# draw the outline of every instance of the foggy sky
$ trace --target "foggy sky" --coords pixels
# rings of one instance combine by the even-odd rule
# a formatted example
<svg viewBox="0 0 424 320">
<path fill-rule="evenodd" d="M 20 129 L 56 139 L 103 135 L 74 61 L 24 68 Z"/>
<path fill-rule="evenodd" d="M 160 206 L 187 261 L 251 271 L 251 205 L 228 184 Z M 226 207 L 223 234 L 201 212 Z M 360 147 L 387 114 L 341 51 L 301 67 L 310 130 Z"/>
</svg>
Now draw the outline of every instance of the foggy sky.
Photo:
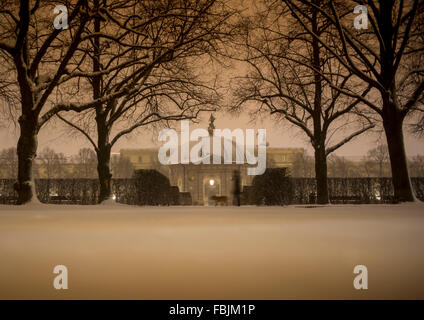
<svg viewBox="0 0 424 320">
<path fill-rule="evenodd" d="M 311 156 L 312 154 L 312 149 L 304 133 L 286 123 L 277 123 L 269 118 L 252 123 L 248 114 L 244 114 L 239 117 L 234 116 L 221 112 L 213 114 L 216 118 L 215 125 L 217 129 L 221 129 L 228 128 L 232 129 L 236 128 L 247 129 L 245 128 L 259 129 L 263 128 L 267 129 L 267 139 L 270 147 L 293 148 L 305 148 Z M 39 136 L 39 143 L 38 150 L 48 147 L 69 156 L 77 153 L 80 148 L 85 147 L 91 147 L 87 139 L 75 133 L 69 136 L 69 129 L 67 129 L 61 124 L 57 122 L 52 122 L 41 129 Z M 385 137 L 376 133 L 366 133 L 340 148 L 334 154 L 358 160 L 363 156 L 378 143 L 379 139 L 385 143 Z M 157 138 L 157 132 L 149 132 L 149 129 L 141 129 L 127 138 L 122 138 L 114 147 L 111 152 L 118 153 L 121 148 L 141 148 L 152 147 L 161 145 Z M 0 149 L 12 147 L 15 147 L 19 136 L 19 127 L 15 128 L 13 124 L 9 124 L 9 128 L 0 128 Z M 419 139 L 409 134 L 404 129 L 405 135 L 405 144 L 407 156 L 410 157 L 420 154 L 424 154 L 424 138 Z M 209 113 L 204 113 L 199 124 L 200 125 L 190 124 L 190 130 L 200 127 L 207 129 L 208 125 Z M 175 123 L 177 130 L 180 128 L 180 123 Z"/>
<path fill-rule="evenodd" d="M 228 128 L 233 129 L 238 128 L 267 129 L 267 139 L 270 147 L 293 148 L 304 148 L 309 154 L 313 155 L 311 146 L 305 134 L 299 128 L 291 126 L 286 122 L 277 123 L 268 116 L 265 120 L 252 123 L 247 112 L 239 117 L 222 112 L 213 114 L 216 118 L 215 125 L 218 129 Z M 42 128 L 38 137 L 38 151 L 48 147 L 69 156 L 77 153 L 81 147 L 92 147 L 86 138 L 76 132 L 69 136 L 69 129 L 62 123 L 52 121 Z M 340 148 L 334 154 L 359 160 L 363 156 L 371 149 L 375 147 L 379 141 L 386 143 L 385 133 L 379 133 L 366 132 Z M 141 128 L 131 135 L 120 139 L 113 147 L 112 152 L 117 154 L 121 148 L 137 148 L 158 147 L 162 144 L 158 142 L 157 133 L 145 128 Z M 19 126 L 5 122 L 6 128 L 0 125 L 0 149 L 16 147 L 19 136 Z M 409 158 L 418 154 L 424 154 L 424 138 L 419 139 L 409 134 L 405 127 L 404 132 L 406 153 Z M 251 0 L 232 0 L 231 3 L 235 6 L 250 11 L 256 3 Z M 210 113 L 203 113 L 199 126 L 190 125 L 191 130 L 198 126 L 207 129 Z M 231 70 L 221 70 L 220 73 L 225 73 L 229 77 L 239 72 L 244 73 L 243 68 L 238 65 Z M 175 127 L 179 128 L 180 124 L 176 122 Z M 340 136 L 338 140 L 345 138 Z M 407 118 L 405 124 L 409 123 Z"/>
</svg>

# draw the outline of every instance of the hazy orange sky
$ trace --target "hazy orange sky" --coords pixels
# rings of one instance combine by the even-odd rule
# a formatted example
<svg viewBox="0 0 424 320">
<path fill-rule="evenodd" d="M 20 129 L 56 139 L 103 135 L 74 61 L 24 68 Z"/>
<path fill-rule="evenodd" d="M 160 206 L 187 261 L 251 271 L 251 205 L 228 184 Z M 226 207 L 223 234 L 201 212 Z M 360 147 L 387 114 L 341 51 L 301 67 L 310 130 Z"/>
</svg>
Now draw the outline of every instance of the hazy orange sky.
<svg viewBox="0 0 424 320">
<path fill-rule="evenodd" d="M 284 123 L 277 124 L 269 118 L 257 121 L 256 124 L 250 122 L 250 118 L 248 114 L 243 114 L 239 118 L 223 113 L 215 113 L 216 120 L 215 123 L 216 128 L 228 128 L 232 129 L 237 128 L 267 128 L 267 138 L 270 147 L 281 147 L 286 148 L 301 147 L 307 149 L 312 155 L 310 146 L 303 132 Z M 81 147 L 92 147 L 86 139 L 75 134 L 69 137 L 61 124 L 56 124 L 52 123 L 42 129 L 39 136 L 39 151 L 45 147 L 49 147 L 54 149 L 58 152 L 62 152 L 68 155 L 76 154 Z M 341 148 L 335 154 L 348 157 L 359 158 L 367 153 L 367 151 L 375 146 L 379 138 L 378 134 L 368 134 L 357 138 Z M 122 148 L 141 148 L 154 146 L 154 141 L 158 147 L 159 145 L 156 134 L 154 135 L 146 130 L 141 130 L 127 138 L 121 139 L 114 147 L 112 151 L 117 153 Z M 19 134 L 19 128 L 14 129 L 13 125 L 6 129 L 0 129 L 0 148 L 16 147 Z M 413 156 L 419 154 L 424 154 L 424 138 L 418 139 L 406 133 L 405 134 L 405 143 L 408 156 Z M 198 127 L 208 128 L 209 113 L 202 115 L 202 120 Z M 191 124 L 191 128 L 196 127 Z M 175 125 L 179 128 L 179 124 Z"/>
<path fill-rule="evenodd" d="M 250 118 L 247 112 L 239 117 L 233 116 L 222 112 L 215 114 L 216 119 L 215 124 L 216 128 L 228 128 L 232 129 L 237 128 L 267 128 L 267 138 L 270 147 L 276 147 L 289 148 L 300 147 L 304 148 L 312 155 L 312 150 L 305 134 L 297 128 L 290 126 L 286 123 L 277 123 L 268 117 L 262 121 L 256 121 L 256 123 L 251 123 Z M 63 123 L 50 123 L 40 131 L 39 138 L 39 151 L 46 147 L 54 148 L 57 152 L 62 152 L 68 155 L 76 154 L 81 147 L 91 147 L 87 139 L 75 133 L 71 136 L 68 135 Z M 335 154 L 359 159 L 378 143 L 379 138 L 385 142 L 385 137 L 378 134 L 366 133 L 366 134 L 356 138 L 336 151 Z M 122 148 L 142 148 L 155 146 L 159 146 L 156 131 L 154 134 L 146 130 L 140 130 L 128 137 L 122 138 L 114 147 L 111 151 L 118 152 Z M 4 148 L 15 147 L 19 136 L 19 127 L 9 123 L 9 128 L 2 128 L 0 125 L 0 149 Z M 424 154 L 424 138 L 419 139 L 409 134 L 405 129 L 405 143 L 407 154 L 409 157 L 419 154 Z M 220 75 L 224 74 L 223 78 L 227 80 L 233 76 L 244 72 L 243 67 L 239 65 L 235 66 L 226 70 L 219 70 Z M 246 9 L 249 12 L 255 2 L 242 0 L 232 0 L 230 3 L 237 7 Z M 208 126 L 209 113 L 203 115 L 199 126 L 205 128 Z M 179 123 L 175 125 L 179 129 Z M 205 66 L 202 67 L 204 71 Z"/>
</svg>

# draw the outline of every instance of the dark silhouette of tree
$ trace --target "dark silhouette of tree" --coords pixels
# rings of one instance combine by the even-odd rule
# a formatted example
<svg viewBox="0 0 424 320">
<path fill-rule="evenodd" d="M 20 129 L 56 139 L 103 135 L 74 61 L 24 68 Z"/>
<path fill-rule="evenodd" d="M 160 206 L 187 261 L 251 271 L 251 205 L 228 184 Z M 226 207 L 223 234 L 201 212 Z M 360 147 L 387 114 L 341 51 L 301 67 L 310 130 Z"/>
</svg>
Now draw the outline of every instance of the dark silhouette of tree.
<svg viewBox="0 0 424 320">
<path fill-rule="evenodd" d="M 197 118 L 199 112 L 213 110 L 218 103 L 218 95 L 213 83 L 210 87 L 205 81 L 210 79 L 196 67 L 205 62 L 205 56 L 213 52 L 227 37 L 227 21 L 231 16 L 232 12 L 228 10 L 223 2 L 216 0 L 202 0 L 128 1 L 122 2 L 94 0 L 95 11 L 100 12 L 86 33 L 93 42 L 85 50 L 89 57 L 86 64 L 80 65 L 82 82 L 81 86 L 92 95 L 94 100 L 99 102 L 91 109 L 73 118 L 57 115 L 61 120 L 85 136 L 91 143 L 97 155 L 100 187 L 100 202 L 111 198 L 111 182 L 112 174 L 110 168 L 111 151 L 116 142 L 124 136 L 132 133 L 140 127 L 156 124 L 169 127 L 170 122 Z M 124 88 L 128 88 L 124 97 L 118 94 Z"/>
<path fill-rule="evenodd" d="M 339 42 L 325 20 L 320 17 L 319 10 L 314 7 L 304 7 L 304 13 L 307 18 L 300 23 L 294 19 L 280 2 L 272 1 L 265 1 L 266 9 L 257 16 L 243 23 L 241 30 L 244 31 L 239 44 L 244 55 L 238 55 L 240 60 L 246 62 L 250 67 L 251 72 L 241 79 L 237 78 L 238 85 L 235 91 L 236 101 L 233 110 L 238 110 L 248 102 L 256 102 L 258 112 L 265 111 L 302 130 L 310 142 L 314 150 L 315 166 L 315 175 L 317 182 L 317 203 L 324 204 L 329 202 L 327 179 L 327 156 L 361 134 L 374 127 L 369 117 L 365 117 L 358 111 L 361 106 L 361 98 L 344 96 L 333 87 L 354 87 L 362 91 L 360 97 L 366 97 L 371 87 L 362 85 L 353 79 L 353 73 L 348 70 L 314 37 L 307 33 L 304 29 L 311 29 L 314 33 L 332 42 L 332 46 L 337 47 Z M 318 5 L 320 1 L 312 1 Z"/>
<path fill-rule="evenodd" d="M 33 178 L 33 164 L 37 151 L 39 130 L 56 114 L 62 111 L 69 111 L 82 112 L 110 98 L 109 96 L 99 96 L 93 99 L 85 99 L 84 104 L 79 100 L 63 99 L 59 87 L 67 85 L 74 90 L 78 90 L 78 80 L 81 75 L 80 66 L 87 60 L 87 53 L 79 50 L 91 41 L 90 37 L 84 35 L 86 28 L 99 13 L 91 0 L 61 1 L 68 8 L 68 29 L 53 28 L 54 13 L 53 8 L 58 4 L 54 1 L 4 0 L 0 5 L 0 47 L 2 67 L 7 73 L 7 81 L 1 80 L 7 85 L 6 100 L 15 102 L 17 109 L 12 112 L 17 117 L 20 129 L 20 137 L 18 141 L 17 150 L 19 162 L 18 169 L 18 178 L 15 187 L 18 193 L 18 204 L 23 204 L 29 202 L 35 197 Z M 123 96 L 130 90 L 126 87 L 119 91 L 114 93 L 114 97 Z M 8 95 L 11 87 L 18 88 L 19 96 L 15 97 Z M 11 111 L 11 103 L 6 107 Z M 85 73 L 85 77 L 93 75 Z"/>
<path fill-rule="evenodd" d="M 59 84 L 71 78 L 68 74 L 67 65 L 72 58 L 81 40 L 81 35 L 90 17 L 87 8 L 87 1 L 83 0 L 66 2 L 69 10 L 69 20 L 70 27 L 64 31 L 53 28 L 52 1 L 5 0 L 0 3 L 0 50 L 2 54 L 2 60 L 10 71 L 9 80 L 15 78 L 13 82 L 19 90 L 19 111 L 17 112 L 19 117 L 20 135 L 17 148 L 19 162 L 18 169 L 18 180 L 15 187 L 18 192 L 18 204 L 29 202 L 35 196 L 32 172 L 33 162 L 36 156 L 37 146 L 37 136 L 40 129 L 51 117 L 58 110 L 80 110 L 80 106 L 67 104 L 50 108 L 49 99 Z M 44 17 L 52 15 L 50 20 Z"/>
<path fill-rule="evenodd" d="M 403 1 L 389 0 L 343 1 L 330 0 L 320 1 L 319 6 L 316 1 L 296 0 L 281 0 L 288 8 L 297 21 L 303 25 L 305 30 L 357 78 L 371 87 L 370 95 L 364 96 L 353 88 L 345 88 L 338 86 L 333 87 L 349 96 L 359 99 L 381 118 L 388 145 L 392 171 L 392 177 L 396 201 L 415 201 L 409 177 L 403 137 L 403 126 L 404 120 L 411 112 L 421 108 L 417 103 L 422 99 L 424 88 L 424 72 L 422 68 L 424 47 L 424 26 L 422 18 L 424 13 L 424 0 Z M 333 48 L 327 38 L 323 37 L 315 30 L 309 26 L 310 17 L 309 10 L 315 10 L 328 26 L 335 28 L 342 45 Z M 368 9 L 369 29 L 356 30 L 353 26 L 354 17 L 352 8 L 358 4 L 364 4 Z M 375 101 L 376 94 L 380 96 L 380 101 Z"/>
<path fill-rule="evenodd" d="M 110 179 L 110 127 L 121 120 L 124 125 L 127 118 L 134 121 L 114 138 L 130 132 L 139 125 L 155 121 L 157 114 L 162 117 L 155 109 L 157 104 L 151 93 L 158 83 L 172 87 L 175 93 L 166 96 L 172 101 L 177 95 L 184 107 L 177 118 L 194 116 L 195 112 L 184 111 L 191 100 L 190 96 L 184 95 L 191 81 L 172 86 L 172 77 L 179 76 L 178 63 L 171 69 L 164 68 L 157 72 L 158 66 L 182 57 L 189 52 L 187 58 L 208 50 L 215 44 L 214 39 L 228 16 L 219 14 L 226 6 L 217 0 L 203 1 L 109 1 L 89 0 L 61 1 L 68 9 L 68 29 L 53 29 L 55 1 L 23 0 L 5 0 L 0 3 L 0 51 L 1 73 L 8 76 L 0 82 L 0 92 L 3 101 L 12 101 L 16 103 L 15 111 L 8 102 L 4 107 L 19 118 L 20 136 L 17 149 L 19 161 L 18 180 L 16 184 L 19 205 L 31 201 L 35 195 L 32 172 L 33 162 L 36 156 L 38 132 L 51 118 L 60 112 L 67 111 L 81 112 L 94 109 L 98 135 L 99 174 L 101 181 L 101 198 L 107 198 L 111 188 L 105 188 Z M 131 116 L 136 106 L 144 103 L 152 111 L 143 115 Z M 19 97 L 10 96 L 13 88 L 18 88 Z M 147 82 L 147 76 L 153 73 L 158 77 Z M 91 89 L 87 89 L 87 81 Z"/>
</svg>

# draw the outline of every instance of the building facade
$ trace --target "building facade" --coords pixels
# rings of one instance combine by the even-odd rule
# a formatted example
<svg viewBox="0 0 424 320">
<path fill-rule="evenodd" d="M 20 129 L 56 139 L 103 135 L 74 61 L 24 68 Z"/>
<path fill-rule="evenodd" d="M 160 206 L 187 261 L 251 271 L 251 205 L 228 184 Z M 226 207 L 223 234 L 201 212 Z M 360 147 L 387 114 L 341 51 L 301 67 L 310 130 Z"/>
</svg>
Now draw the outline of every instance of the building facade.
<svg viewBox="0 0 424 320">
<path fill-rule="evenodd" d="M 172 186 L 178 186 L 180 192 L 190 192 L 194 205 L 212 205 L 210 197 L 215 195 L 220 196 L 227 196 L 229 205 L 233 202 L 234 174 L 235 171 L 240 172 L 240 180 L 242 186 L 250 186 L 254 177 L 247 174 L 248 164 L 235 164 L 235 153 L 236 147 L 233 143 L 233 164 L 227 164 L 214 164 L 210 160 L 211 164 L 180 164 L 162 165 L 158 159 L 158 148 L 134 149 L 121 149 L 120 156 L 128 158 L 136 170 L 143 169 L 154 169 L 167 176 Z M 291 168 L 296 157 L 304 153 L 304 149 L 300 148 L 267 148 L 266 156 L 267 158 L 267 168 Z"/>
</svg>

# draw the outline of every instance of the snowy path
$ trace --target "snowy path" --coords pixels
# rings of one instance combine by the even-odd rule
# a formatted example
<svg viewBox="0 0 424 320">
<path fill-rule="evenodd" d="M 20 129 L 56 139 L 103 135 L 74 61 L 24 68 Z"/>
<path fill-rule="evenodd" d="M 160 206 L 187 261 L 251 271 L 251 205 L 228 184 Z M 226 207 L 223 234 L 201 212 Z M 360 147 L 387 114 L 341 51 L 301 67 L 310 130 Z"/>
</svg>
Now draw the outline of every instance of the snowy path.
<svg viewBox="0 0 424 320">
<path fill-rule="evenodd" d="M 178 207 L 164 208 L 117 206 L 44 206 L 22 207 L 0 206 L 0 298 L 60 298 L 195 299 L 270 299 L 303 298 L 424 298 L 424 204 L 389 205 L 335 206 L 314 208 L 294 207 L 252 207 L 230 208 Z M 356 291 L 353 287 L 353 267 L 360 264 L 367 265 L 369 274 L 369 291 Z M 52 285 L 54 265 L 67 265 L 69 272 L 69 291 L 55 290 Z"/>
</svg>

